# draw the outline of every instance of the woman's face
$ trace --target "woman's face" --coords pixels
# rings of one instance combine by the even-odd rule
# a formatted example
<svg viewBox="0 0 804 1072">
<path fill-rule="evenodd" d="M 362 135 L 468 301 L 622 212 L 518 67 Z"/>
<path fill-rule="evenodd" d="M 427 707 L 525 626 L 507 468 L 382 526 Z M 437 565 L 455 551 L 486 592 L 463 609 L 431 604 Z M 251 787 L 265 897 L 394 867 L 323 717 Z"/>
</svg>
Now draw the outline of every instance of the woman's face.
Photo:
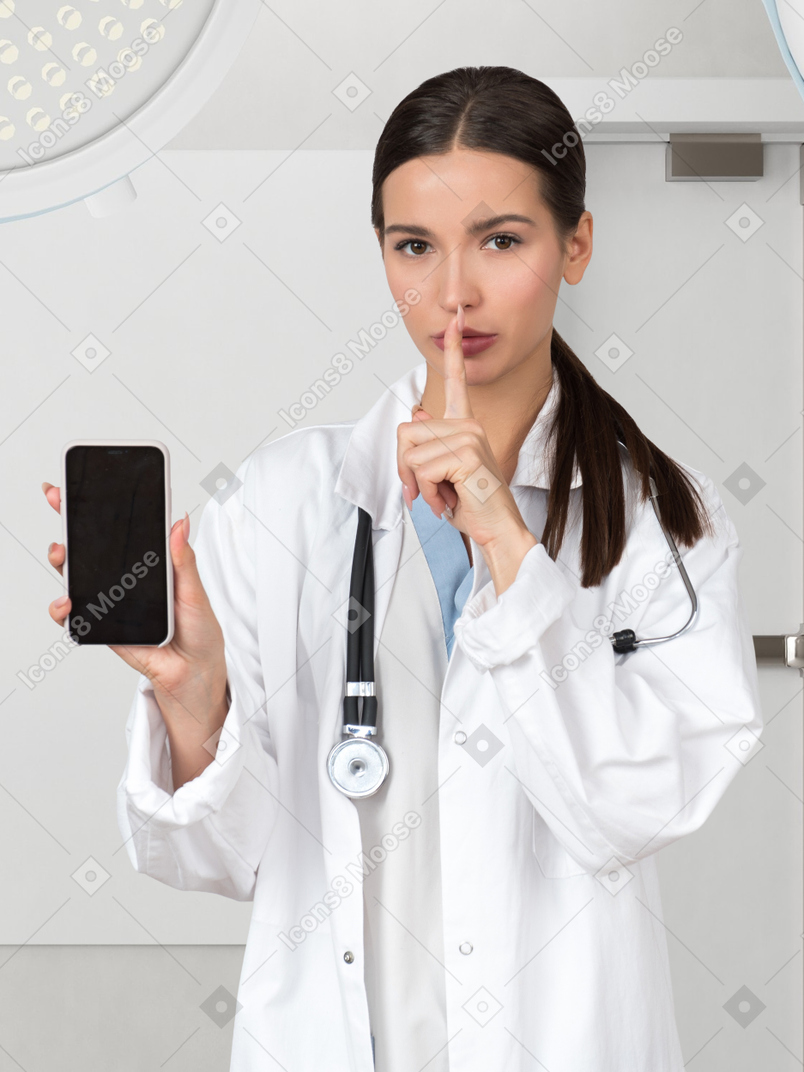
<svg viewBox="0 0 804 1072">
<path fill-rule="evenodd" d="M 465 353 L 467 383 L 477 385 L 492 382 L 549 349 L 549 338 L 560 282 L 578 283 L 592 252 L 592 216 L 584 211 L 568 252 L 562 249 L 549 212 L 539 196 L 538 174 L 517 159 L 497 153 L 460 149 L 445 154 L 419 157 L 395 169 L 383 183 L 383 206 L 386 229 L 382 252 L 389 288 L 400 305 L 411 288 L 422 296 L 404 318 L 410 336 L 430 365 L 443 374 L 444 351 L 437 346 L 432 336 L 444 333 L 460 302 L 465 311 L 466 328 L 497 336 L 492 346 L 472 356 Z M 487 224 L 489 218 L 514 214 L 532 221 L 510 220 Z"/>
</svg>

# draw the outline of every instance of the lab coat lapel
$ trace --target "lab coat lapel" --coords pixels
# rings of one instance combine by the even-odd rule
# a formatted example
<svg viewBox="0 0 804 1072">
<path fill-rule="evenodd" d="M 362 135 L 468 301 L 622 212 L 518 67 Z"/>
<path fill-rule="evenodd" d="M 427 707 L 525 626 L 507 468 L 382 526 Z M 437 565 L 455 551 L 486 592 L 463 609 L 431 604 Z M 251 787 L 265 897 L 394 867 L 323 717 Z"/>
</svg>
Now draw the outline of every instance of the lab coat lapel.
<svg viewBox="0 0 804 1072">
<path fill-rule="evenodd" d="M 411 407 L 421 399 L 426 379 L 427 363 L 421 362 L 388 387 L 366 414 L 355 423 L 334 489 L 336 494 L 366 511 L 371 516 L 375 575 L 375 607 L 374 640 L 375 658 L 401 554 L 403 506 L 402 487 L 397 468 L 397 428 L 400 423 L 411 420 Z M 351 568 L 351 548 L 348 560 Z"/>
<path fill-rule="evenodd" d="M 412 405 L 421 400 L 426 380 L 427 362 L 423 362 L 407 372 L 387 388 L 364 416 L 355 422 L 335 486 L 335 493 L 363 509 L 371 515 L 373 529 L 393 530 L 401 521 L 403 501 L 401 497 L 402 490 L 397 467 L 397 428 L 400 423 L 410 421 Z"/>
</svg>

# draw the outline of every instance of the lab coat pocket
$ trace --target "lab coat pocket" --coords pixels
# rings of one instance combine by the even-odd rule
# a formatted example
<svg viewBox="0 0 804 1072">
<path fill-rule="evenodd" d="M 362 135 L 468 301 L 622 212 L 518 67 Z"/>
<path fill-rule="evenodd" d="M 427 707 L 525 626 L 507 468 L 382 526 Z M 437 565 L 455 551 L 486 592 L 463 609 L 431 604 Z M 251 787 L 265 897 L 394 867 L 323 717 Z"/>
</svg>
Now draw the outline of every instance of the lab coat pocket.
<svg viewBox="0 0 804 1072">
<path fill-rule="evenodd" d="M 566 878 L 582 875 L 586 873 L 585 869 L 573 859 L 552 832 L 538 811 L 534 807 L 533 812 L 533 851 L 541 871 L 546 878 Z"/>
</svg>

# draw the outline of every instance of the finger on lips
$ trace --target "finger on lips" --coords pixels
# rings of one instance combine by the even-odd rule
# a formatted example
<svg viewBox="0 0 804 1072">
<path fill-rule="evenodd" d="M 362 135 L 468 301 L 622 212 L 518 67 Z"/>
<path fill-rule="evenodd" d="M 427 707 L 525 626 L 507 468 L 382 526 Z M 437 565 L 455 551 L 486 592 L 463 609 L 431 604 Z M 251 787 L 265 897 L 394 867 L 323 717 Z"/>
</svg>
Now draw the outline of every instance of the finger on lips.
<svg viewBox="0 0 804 1072">
<path fill-rule="evenodd" d="M 469 400 L 462 343 L 462 335 L 465 325 L 465 313 L 460 303 L 456 315 L 450 322 L 444 336 L 444 377 L 445 405 L 444 420 L 473 418 L 473 411 Z M 444 512 L 449 518 L 453 518 L 453 509 L 458 506 L 459 498 L 450 481 L 440 481 L 436 486 L 438 497 L 444 504 Z M 410 509 L 412 499 L 418 495 L 420 490 L 413 471 L 405 467 L 403 462 L 401 468 L 406 471 L 403 480 L 403 496 Z M 432 421 L 432 417 L 418 402 L 411 409 L 411 421 L 417 424 Z M 449 498 L 455 498 L 454 507 L 450 507 Z M 437 432 L 433 431 L 433 437 L 438 438 Z"/>
<path fill-rule="evenodd" d="M 462 346 L 462 334 L 465 324 L 465 315 L 462 307 L 459 303 L 457 315 L 450 323 L 444 337 L 445 345 L 444 387 L 445 391 L 445 419 L 456 418 L 472 418 L 473 414 L 468 394 L 466 379 L 465 362 Z"/>
<path fill-rule="evenodd" d="M 459 304 L 457 313 L 450 321 L 444 334 L 444 394 L 445 400 L 444 421 L 474 418 L 466 381 L 466 364 L 463 354 L 463 332 L 466 322 L 463 307 Z M 436 484 L 436 506 L 443 502 L 446 515 L 450 520 L 461 499 L 450 480 L 442 480 Z M 402 493 L 409 508 L 420 490 L 414 472 L 402 462 L 400 468 L 404 472 Z M 418 401 L 411 410 L 411 421 L 417 425 L 433 421 L 432 417 Z M 430 438 L 443 438 L 460 430 L 454 426 L 445 428 L 440 434 L 433 427 Z M 416 446 L 427 442 L 427 432 L 424 439 L 416 435 Z M 450 498 L 456 501 L 450 508 Z M 435 421 L 436 425 L 442 425 L 443 421 Z"/>
</svg>

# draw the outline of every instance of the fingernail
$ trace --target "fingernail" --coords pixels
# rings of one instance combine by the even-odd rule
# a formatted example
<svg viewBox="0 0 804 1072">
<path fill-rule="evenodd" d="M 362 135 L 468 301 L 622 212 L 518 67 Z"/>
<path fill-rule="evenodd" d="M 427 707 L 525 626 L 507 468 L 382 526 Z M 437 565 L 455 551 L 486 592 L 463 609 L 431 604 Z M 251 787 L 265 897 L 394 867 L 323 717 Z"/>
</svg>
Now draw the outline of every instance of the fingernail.
<svg viewBox="0 0 804 1072">
<path fill-rule="evenodd" d="M 46 492 L 48 485 L 49 487 L 48 482 L 42 482 L 42 485 L 41 485 L 43 492 Z"/>
<path fill-rule="evenodd" d="M 412 508 L 412 502 L 411 493 L 409 487 L 403 483 L 403 496 L 407 505 L 409 510 L 413 509 Z"/>
<path fill-rule="evenodd" d="M 53 550 L 56 545 L 55 540 L 53 543 L 52 541 L 48 547 L 48 555 L 52 553 Z"/>
<path fill-rule="evenodd" d="M 460 332 L 463 333 L 464 328 L 465 324 L 465 317 L 463 309 L 459 303 L 457 316 L 458 320 L 458 327 Z"/>
<path fill-rule="evenodd" d="M 189 514 L 186 511 L 182 525 L 182 529 L 185 542 L 189 542 L 190 528 Z"/>
<path fill-rule="evenodd" d="M 69 597 L 66 595 L 63 596 L 54 601 L 54 606 L 57 608 L 61 608 L 68 601 Z"/>
</svg>

